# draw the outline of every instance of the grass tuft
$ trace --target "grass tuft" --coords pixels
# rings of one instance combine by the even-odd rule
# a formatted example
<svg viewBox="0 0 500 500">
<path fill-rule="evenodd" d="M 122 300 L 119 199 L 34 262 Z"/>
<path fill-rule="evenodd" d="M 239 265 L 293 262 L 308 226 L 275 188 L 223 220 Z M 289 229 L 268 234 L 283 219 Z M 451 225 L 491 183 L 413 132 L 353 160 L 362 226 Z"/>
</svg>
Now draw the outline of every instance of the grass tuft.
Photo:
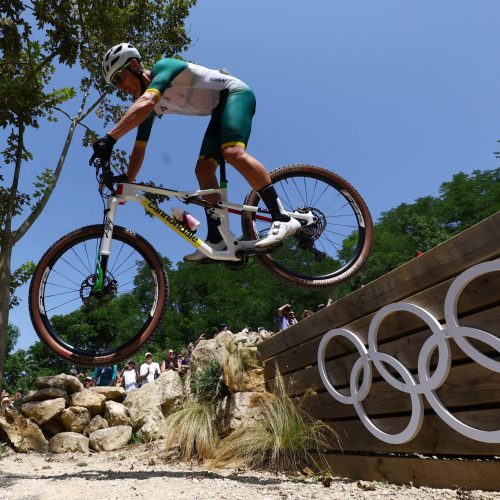
<svg viewBox="0 0 500 500">
<path fill-rule="evenodd" d="M 167 450 L 178 445 L 180 452 L 180 460 L 186 462 L 194 458 L 201 460 L 212 458 L 220 441 L 219 437 L 216 430 L 215 411 L 215 407 L 213 403 L 191 401 L 187 403 L 179 410 L 168 417 L 165 422 L 166 436 L 166 444 Z"/>
<path fill-rule="evenodd" d="M 253 468 L 268 468 L 278 471 L 298 471 L 306 464 L 312 462 L 312 453 L 317 453 L 322 457 L 322 450 L 331 446 L 332 439 L 338 442 L 338 436 L 329 426 L 308 416 L 302 409 L 294 404 L 288 395 L 281 376 L 277 378 L 276 392 L 266 394 L 261 401 L 261 418 L 234 431 L 223 440 L 212 462 L 213 467 L 230 466 Z"/>
</svg>

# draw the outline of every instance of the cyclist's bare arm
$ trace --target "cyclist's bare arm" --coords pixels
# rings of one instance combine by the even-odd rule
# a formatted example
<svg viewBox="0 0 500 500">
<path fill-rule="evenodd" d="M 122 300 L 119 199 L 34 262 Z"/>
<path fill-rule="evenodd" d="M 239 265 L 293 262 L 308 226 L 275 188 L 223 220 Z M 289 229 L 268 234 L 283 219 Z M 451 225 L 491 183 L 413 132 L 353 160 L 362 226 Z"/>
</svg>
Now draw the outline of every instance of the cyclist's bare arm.
<svg viewBox="0 0 500 500">
<path fill-rule="evenodd" d="M 117 140 L 142 123 L 150 114 L 153 110 L 156 104 L 160 98 L 158 94 L 153 92 L 145 92 L 127 111 L 119 121 L 108 134 L 112 137 Z"/>
<path fill-rule="evenodd" d="M 141 124 L 152 112 L 159 98 L 158 93 L 145 92 L 127 111 L 121 119 L 108 134 L 117 140 L 128 132 Z M 147 141 L 136 141 L 130 156 L 127 177 L 130 182 L 134 182 L 143 162 Z"/>
<path fill-rule="evenodd" d="M 127 175 L 129 182 L 134 182 L 141 167 L 144 159 L 147 142 L 143 141 L 136 141 L 136 142 L 130 156 L 128 166 Z"/>
</svg>

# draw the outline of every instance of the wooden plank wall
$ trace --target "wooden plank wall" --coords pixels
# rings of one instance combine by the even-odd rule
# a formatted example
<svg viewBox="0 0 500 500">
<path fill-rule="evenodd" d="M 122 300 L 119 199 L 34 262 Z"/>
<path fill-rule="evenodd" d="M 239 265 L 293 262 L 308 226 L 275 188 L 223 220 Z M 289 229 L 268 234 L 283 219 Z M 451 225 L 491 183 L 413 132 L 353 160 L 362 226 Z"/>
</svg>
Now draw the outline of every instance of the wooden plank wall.
<svg viewBox="0 0 500 500">
<path fill-rule="evenodd" d="M 455 486 L 468 487 L 471 483 L 470 477 L 459 472 L 463 469 L 463 458 L 482 457 L 486 460 L 500 455 L 500 443 L 486 443 L 467 438 L 450 427 L 436 415 L 424 397 L 425 413 L 422 428 L 415 438 L 404 444 L 388 444 L 369 433 L 359 419 L 353 406 L 337 402 L 326 390 L 317 367 L 317 353 L 322 336 L 333 328 L 345 328 L 354 333 L 367 345 L 368 328 L 375 313 L 385 305 L 400 301 L 408 302 L 424 308 L 444 325 L 444 298 L 450 286 L 458 275 L 476 264 L 500 258 L 500 211 L 475 226 L 284 331 L 279 333 L 260 345 L 259 352 L 263 360 L 267 387 L 272 392 L 276 385 L 276 374 L 280 372 L 288 392 L 309 414 L 330 424 L 340 434 L 342 451 L 336 442 L 331 442 L 330 464 L 344 475 L 359 479 L 380 479 L 403 484 L 411 476 L 414 484 L 449 487 Z M 446 381 L 437 391 L 438 396 L 455 417 L 470 425 L 485 430 L 500 430 L 500 374 L 485 368 L 468 357 L 451 339 L 452 366 Z M 500 337 L 500 272 L 492 272 L 474 280 L 463 290 L 458 303 L 458 314 L 460 325 L 478 328 Z M 414 315 L 401 311 L 391 315 L 382 324 L 378 334 L 379 350 L 396 357 L 415 375 L 417 371 L 417 359 L 424 342 L 431 334 L 429 327 Z M 411 413 L 410 397 L 387 383 L 372 364 L 373 384 L 363 406 L 376 425 L 386 432 L 397 433 L 406 427 Z M 359 355 L 351 342 L 338 337 L 327 346 L 326 367 L 330 379 L 342 393 L 349 394 L 349 382 L 353 365 Z M 486 467 L 491 470 L 492 462 L 476 462 L 470 462 L 484 480 L 482 486 L 475 479 L 474 486 L 486 489 L 500 489 L 500 474 L 481 473 L 479 469 Z M 416 458 L 416 454 L 440 456 L 433 469 L 441 473 L 429 475 L 429 460 Z M 492 359 L 500 358 L 500 353 L 481 343 L 473 344 Z M 393 454 L 409 454 L 414 458 L 399 458 Z M 433 364 L 437 359 L 437 353 L 433 354 Z M 500 462 L 495 464 L 500 472 Z"/>
</svg>

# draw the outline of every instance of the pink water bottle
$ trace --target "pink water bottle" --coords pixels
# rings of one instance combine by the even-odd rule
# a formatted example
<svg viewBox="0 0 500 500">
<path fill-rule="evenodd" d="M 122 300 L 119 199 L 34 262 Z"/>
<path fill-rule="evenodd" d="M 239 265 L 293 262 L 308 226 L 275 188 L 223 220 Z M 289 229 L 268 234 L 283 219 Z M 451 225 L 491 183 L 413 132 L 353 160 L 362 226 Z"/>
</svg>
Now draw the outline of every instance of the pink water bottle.
<svg viewBox="0 0 500 500">
<path fill-rule="evenodd" d="M 183 210 L 184 209 L 177 207 L 172 208 L 172 213 L 175 219 L 182 223 L 188 229 L 193 232 L 199 227 L 200 223 L 197 219 L 188 212 Z"/>
</svg>

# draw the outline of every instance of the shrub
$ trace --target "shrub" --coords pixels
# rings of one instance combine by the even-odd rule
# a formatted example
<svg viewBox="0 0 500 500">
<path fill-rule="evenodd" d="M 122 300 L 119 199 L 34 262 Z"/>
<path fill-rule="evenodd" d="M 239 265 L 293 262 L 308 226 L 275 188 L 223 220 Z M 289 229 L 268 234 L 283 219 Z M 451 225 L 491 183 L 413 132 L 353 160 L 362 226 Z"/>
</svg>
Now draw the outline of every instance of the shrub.
<svg viewBox="0 0 500 500">
<path fill-rule="evenodd" d="M 215 358 L 209 358 L 203 362 L 199 368 L 195 372 L 191 374 L 191 390 L 196 397 L 197 400 L 201 402 L 214 402 L 221 396 L 222 390 L 222 383 L 221 378 L 223 371 L 221 363 Z"/>
<path fill-rule="evenodd" d="M 338 437 L 334 431 L 325 424 L 310 417 L 299 407 L 295 405 L 287 394 L 281 376 L 277 380 L 277 387 L 276 394 L 265 394 L 261 402 L 261 418 L 246 426 L 240 427 L 223 440 L 212 462 L 212 466 L 240 466 L 252 468 L 260 468 L 264 467 L 284 471 L 300 470 L 304 464 L 312 460 L 311 452 L 315 452 L 322 456 L 321 451 L 327 447 L 332 439 L 338 441 Z"/>
<path fill-rule="evenodd" d="M 213 457 L 217 446 L 220 441 L 216 430 L 215 413 L 215 407 L 213 403 L 191 401 L 187 403 L 178 411 L 167 417 L 165 424 L 166 434 L 166 442 L 167 450 L 177 445 L 180 451 L 180 460 L 187 461 L 196 458 L 201 460 Z"/>
</svg>

